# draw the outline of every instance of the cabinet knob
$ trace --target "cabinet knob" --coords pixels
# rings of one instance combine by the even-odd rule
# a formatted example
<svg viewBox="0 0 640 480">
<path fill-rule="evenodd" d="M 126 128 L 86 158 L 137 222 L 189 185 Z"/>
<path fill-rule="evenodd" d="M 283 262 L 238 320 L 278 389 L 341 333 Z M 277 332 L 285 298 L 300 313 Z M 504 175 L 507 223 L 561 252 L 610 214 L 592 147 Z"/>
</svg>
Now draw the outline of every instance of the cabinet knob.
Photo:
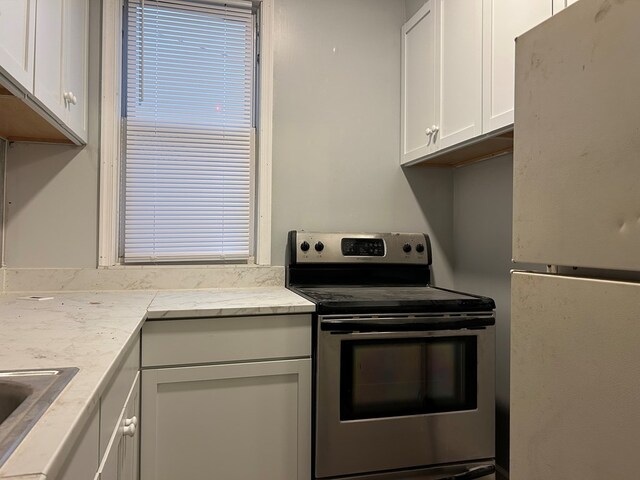
<svg viewBox="0 0 640 480">
<path fill-rule="evenodd" d="M 427 128 L 425 131 L 425 134 L 428 136 L 432 134 L 433 132 L 431 128 Z"/>
<path fill-rule="evenodd" d="M 63 97 L 66 102 L 75 105 L 77 102 L 77 97 L 70 91 L 68 92 L 64 92 Z"/>
<path fill-rule="evenodd" d="M 127 426 L 132 425 L 136 425 L 137 427 L 138 421 L 136 416 L 131 417 L 133 418 L 128 419 L 124 419 L 124 425 Z"/>
<path fill-rule="evenodd" d="M 133 417 L 129 419 L 124 419 L 123 424 L 124 424 L 123 429 L 123 435 L 127 436 L 132 437 L 135 435 L 137 428 L 138 421 L 136 416 Z"/>
<path fill-rule="evenodd" d="M 123 427 L 123 434 L 126 436 L 132 437 L 135 435 L 136 431 L 136 426 L 132 424 L 132 425 L 127 426 Z"/>
<path fill-rule="evenodd" d="M 434 133 L 438 132 L 439 128 L 437 125 L 433 125 L 431 128 L 432 132 Z"/>
</svg>

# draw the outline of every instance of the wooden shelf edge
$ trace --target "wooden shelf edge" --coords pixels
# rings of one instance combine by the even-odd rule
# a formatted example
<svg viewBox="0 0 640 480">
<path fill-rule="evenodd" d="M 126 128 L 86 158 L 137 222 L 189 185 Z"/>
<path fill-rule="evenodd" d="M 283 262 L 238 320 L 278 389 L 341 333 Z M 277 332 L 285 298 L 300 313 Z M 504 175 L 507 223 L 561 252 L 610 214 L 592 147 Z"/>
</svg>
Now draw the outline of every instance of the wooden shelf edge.
<svg viewBox="0 0 640 480">
<path fill-rule="evenodd" d="M 10 94 L 6 94 L 6 89 L 0 96 L 0 136 L 11 142 L 17 141 L 24 142 L 31 142 L 65 144 L 73 145 L 75 142 L 61 131 L 54 123 L 53 119 L 49 120 L 44 117 L 44 112 L 41 114 L 23 99 Z"/>
<path fill-rule="evenodd" d="M 457 145 L 452 146 L 419 159 L 400 165 L 404 168 L 419 167 L 455 168 L 465 166 L 483 161 L 513 152 L 513 125 L 476 137 Z"/>
</svg>

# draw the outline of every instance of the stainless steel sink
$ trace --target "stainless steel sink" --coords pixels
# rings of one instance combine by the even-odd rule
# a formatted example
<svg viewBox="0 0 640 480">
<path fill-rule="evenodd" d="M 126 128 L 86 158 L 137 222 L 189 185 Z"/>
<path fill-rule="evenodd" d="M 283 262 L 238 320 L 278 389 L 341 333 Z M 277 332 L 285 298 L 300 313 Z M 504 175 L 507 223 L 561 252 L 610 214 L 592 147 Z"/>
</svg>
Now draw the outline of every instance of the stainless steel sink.
<svg viewBox="0 0 640 480">
<path fill-rule="evenodd" d="M 33 426 L 77 372 L 78 368 L 60 368 L 56 369 L 0 371 L 0 466 L 4 463 Z"/>
</svg>

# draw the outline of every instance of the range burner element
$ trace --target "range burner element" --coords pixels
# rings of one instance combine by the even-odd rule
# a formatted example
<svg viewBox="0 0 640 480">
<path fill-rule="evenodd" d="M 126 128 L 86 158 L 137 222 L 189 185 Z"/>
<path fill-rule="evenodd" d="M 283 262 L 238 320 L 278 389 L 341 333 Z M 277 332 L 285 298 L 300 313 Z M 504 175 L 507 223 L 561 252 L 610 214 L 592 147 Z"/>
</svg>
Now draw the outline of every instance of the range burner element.
<svg viewBox="0 0 640 480">
<path fill-rule="evenodd" d="M 418 233 L 320 233 L 291 231 L 287 251 L 287 287 L 315 303 L 319 314 L 366 313 L 388 313 L 455 312 L 470 312 L 491 310 L 496 307 L 492 299 L 437 288 L 430 285 L 431 248 L 428 236 Z M 323 246 L 321 252 L 310 246 L 319 244 Z"/>
</svg>

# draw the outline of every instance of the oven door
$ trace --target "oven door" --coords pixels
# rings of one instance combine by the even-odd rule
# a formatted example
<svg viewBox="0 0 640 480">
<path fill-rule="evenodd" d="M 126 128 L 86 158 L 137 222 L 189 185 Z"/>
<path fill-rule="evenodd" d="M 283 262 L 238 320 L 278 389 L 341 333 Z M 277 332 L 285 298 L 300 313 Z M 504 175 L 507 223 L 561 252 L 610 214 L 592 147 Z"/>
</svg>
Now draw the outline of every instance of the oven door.
<svg viewBox="0 0 640 480">
<path fill-rule="evenodd" d="M 316 368 L 316 419 L 315 472 L 317 478 L 351 475 L 494 458 L 495 358 L 494 317 L 475 314 L 471 317 L 457 318 L 431 316 L 422 318 L 380 318 L 362 319 L 326 316 L 318 319 L 318 354 Z"/>
</svg>

